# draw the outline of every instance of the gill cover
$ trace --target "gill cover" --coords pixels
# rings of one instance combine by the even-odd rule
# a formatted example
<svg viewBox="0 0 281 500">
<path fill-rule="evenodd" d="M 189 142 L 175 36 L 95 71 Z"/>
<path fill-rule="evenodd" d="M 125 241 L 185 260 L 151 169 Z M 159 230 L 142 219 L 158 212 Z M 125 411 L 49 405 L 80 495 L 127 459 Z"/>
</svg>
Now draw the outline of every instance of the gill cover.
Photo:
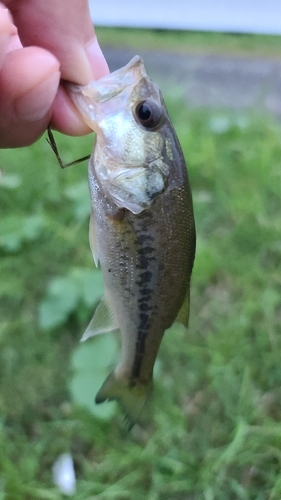
<svg viewBox="0 0 281 500">
<path fill-rule="evenodd" d="M 103 191 L 119 208 L 126 208 L 136 215 L 151 206 L 156 197 L 164 191 L 167 185 L 168 167 L 165 157 L 165 152 L 167 148 L 161 129 L 166 117 L 166 109 L 158 86 L 147 76 L 143 62 L 139 56 L 135 56 L 126 66 L 84 87 L 72 85 L 68 86 L 69 93 L 74 103 L 83 116 L 84 120 L 97 134 L 96 144 L 89 167 L 93 169 Z"/>
</svg>

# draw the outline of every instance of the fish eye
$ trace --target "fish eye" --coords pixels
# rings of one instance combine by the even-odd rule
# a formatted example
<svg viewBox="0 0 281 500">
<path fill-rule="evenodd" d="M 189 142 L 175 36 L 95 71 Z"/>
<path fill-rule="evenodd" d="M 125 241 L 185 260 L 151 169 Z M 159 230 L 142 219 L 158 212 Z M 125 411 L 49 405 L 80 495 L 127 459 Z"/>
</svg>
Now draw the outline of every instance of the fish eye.
<svg viewBox="0 0 281 500">
<path fill-rule="evenodd" d="M 151 129 L 156 127 L 160 121 L 162 114 L 162 109 L 153 101 L 146 100 L 141 102 L 136 106 L 135 113 L 137 119 L 140 123 L 142 125 L 146 128 Z"/>
</svg>

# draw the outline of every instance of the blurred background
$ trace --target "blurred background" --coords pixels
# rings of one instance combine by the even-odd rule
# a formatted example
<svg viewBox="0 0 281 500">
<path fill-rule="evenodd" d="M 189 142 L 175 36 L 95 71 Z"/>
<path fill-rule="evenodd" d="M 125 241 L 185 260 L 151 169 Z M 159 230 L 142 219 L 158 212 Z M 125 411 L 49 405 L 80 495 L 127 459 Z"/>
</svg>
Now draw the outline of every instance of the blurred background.
<svg viewBox="0 0 281 500">
<path fill-rule="evenodd" d="M 120 52 L 113 44 L 105 49 L 106 56 L 112 71 L 121 66 L 139 49 L 152 76 L 166 82 L 168 87 L 172 84 L 183 85 L 183 91 L 190 107 L 199 106 L 233 108 L 255 108 L 261 111 L 267 110 L 280 117 L 281 109 L 280 99 L 281 81 L 280 50 L 279 42 L 275 44 L 276 38 L 263 37 L 247 51 L 247 41 L 252 39 L 242 34 L 260 34 L 281 35 L 280 7 L 277 0 L 264 1 L 260 0 L 212 0 L 200 0 L 196 2 L 185 2 L 178 0 L 165 4 L 165 8 L 160 0 L 145 0 L 130 9 L 130 2 L 123 0 L 118 3 L 118 10 L 113 0 L 104 3 L 90 2 L 91 15 L 96 26 L 114 26 L 122 28 L 137 28 L 135 35 L 138 40 L 144 38 L 143 42 L 132 43 L 131 39 L 126 43 L 126 32 L 122 40 L 128 50 Z M 154 45 L 150 47 L 149 34 L 141 34 L 140 29 L 150 28 L 157 31 L 168 30 L 171 36 L 178 29 L 178 40 L 177 55 L 165 35 L 161 38 L 167 50 L 162 53 L 153 53 Z M 188 40 L 181 48 L 182 38 L 187 31 L 193 30 L 193 38 Z M 209 42 L 201 47 L 203 32 L 210 32 Z M 225 37 L 220 39 L 219 32 L 237 35 L 234 37 Z M 160 40 L 157 48 L 161 48 Z M 141 52 L 144 47 L 147 51 Z"/>
<path fill-rule="evenodd" d="M 179 0 L 164 4 L 161 0 L 144 0 L 133 5 L 127 0 L 119 0 L 117 9 L 115 0 L 109 0 L 105 3 L 96 3 L 90 0 L 89 4 L 93 21 L 96 25 L 107 26 L 161 29 L 208 31 L 214 31 L 238 33 L 281 34 L 280 7 L 278 0 L 227 0 L 199 0 L 195 2 Z"/>
<path fill-rule="evenodd" d="M 281 192 L 281 18 L 277 1 L 199 1 L 192 5 L 175 0 L 169 5 L 159 1 L 135 3 L 109 1 L 91 7 L 99 41 L 112 70 L 119 68 L 137 53 L 143 57 L 148 72 L 161 88 L 186 159 L 193 195 L 197 232 L 197 251 L 191 290 L 191 313 L 188 331 L 175 324 L 164 337 L 155 368 L 154 416 L 147 428 L 136 426 L 128 435 L 124 430 L 122 415 L 114 403 L 94 404 L 94 397 L 104 379 L 120 357 L 119 334 L 107 334 L 80 344 L 80 339 L 103 293 L 103 283 L 100 271 L 94 267 L 88 241 L 89 201 L 86 162 L 61 170 L 44 137 L 30 148 L 0 151 L 0 220 L 0 500 L 62 500 L 66 494 L 78 500 L 281 500 L 281 366 L 280 362 L 281 286 L 280 202 Z M 65 164 L 92 151 L 94 137 L 72 138 L 56 134 L 57 145 Z"/>
</svg>

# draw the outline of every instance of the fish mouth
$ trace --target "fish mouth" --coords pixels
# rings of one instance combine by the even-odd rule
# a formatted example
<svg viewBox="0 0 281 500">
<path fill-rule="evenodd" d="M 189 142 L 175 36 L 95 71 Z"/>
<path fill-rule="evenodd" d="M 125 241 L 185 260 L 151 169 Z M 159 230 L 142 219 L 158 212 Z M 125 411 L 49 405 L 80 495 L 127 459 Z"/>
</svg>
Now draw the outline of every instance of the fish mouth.
<svg viewBox="0 0 281 500">
<path fill-rule="evenodd" d="M 131 59 L 127 65 L 103 77 L 98 80 L 92 81 L 86 86 L 81 86 L 67 82 L 66 87 L 73 101 L 79 105 L 77 99 L 77 94 L 81 96 L 82 94 L 85 98 L 89 98 L 93 101 L 102 103 L 120 94 L 125 88 L 136 84 L 138 81 L 147 76 L 143 61 L 140 56 L 136 55 Z"/>
<path fill-rule="evenodd" d="M 129 92 L 129 89 L 137 85 L 139 81 L 144 78 L 148 78 L 142 58 L 137 55 L 131 59 L 127 65 L 103 77 L 98 80 L 92 81 L 86 86 L 77 85 L 72 83 L 64 83 L 69 96 L 76 107 L 83 117 L 84 121 L 90 128 L 96 132 L 98 132 L 97 116 L 97 109 L 100 104 L 110 100 L 126 91 Z"/>
</svg>

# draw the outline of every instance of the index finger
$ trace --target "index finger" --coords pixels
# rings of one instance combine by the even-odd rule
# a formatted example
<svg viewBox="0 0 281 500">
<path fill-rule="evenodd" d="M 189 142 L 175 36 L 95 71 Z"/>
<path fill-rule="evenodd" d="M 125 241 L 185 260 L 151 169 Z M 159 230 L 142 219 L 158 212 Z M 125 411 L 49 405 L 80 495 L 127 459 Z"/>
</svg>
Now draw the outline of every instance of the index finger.
<svg viewBox="0 0 281 500">
<path fill-rule="evenodd" d="M 42 47 L 48 50 L 57 57 L 61 65 L 62 79 L 84 85 L 92 79 L 97 79 L 108 73 L 108 67 L 102 52 L 97 50 L 98 46 L 91 19 L 87 0 L 12 0 L 9 6 L 19 31 L 19 35 L 23 45 L 33 45 Z"/>
</svg>

